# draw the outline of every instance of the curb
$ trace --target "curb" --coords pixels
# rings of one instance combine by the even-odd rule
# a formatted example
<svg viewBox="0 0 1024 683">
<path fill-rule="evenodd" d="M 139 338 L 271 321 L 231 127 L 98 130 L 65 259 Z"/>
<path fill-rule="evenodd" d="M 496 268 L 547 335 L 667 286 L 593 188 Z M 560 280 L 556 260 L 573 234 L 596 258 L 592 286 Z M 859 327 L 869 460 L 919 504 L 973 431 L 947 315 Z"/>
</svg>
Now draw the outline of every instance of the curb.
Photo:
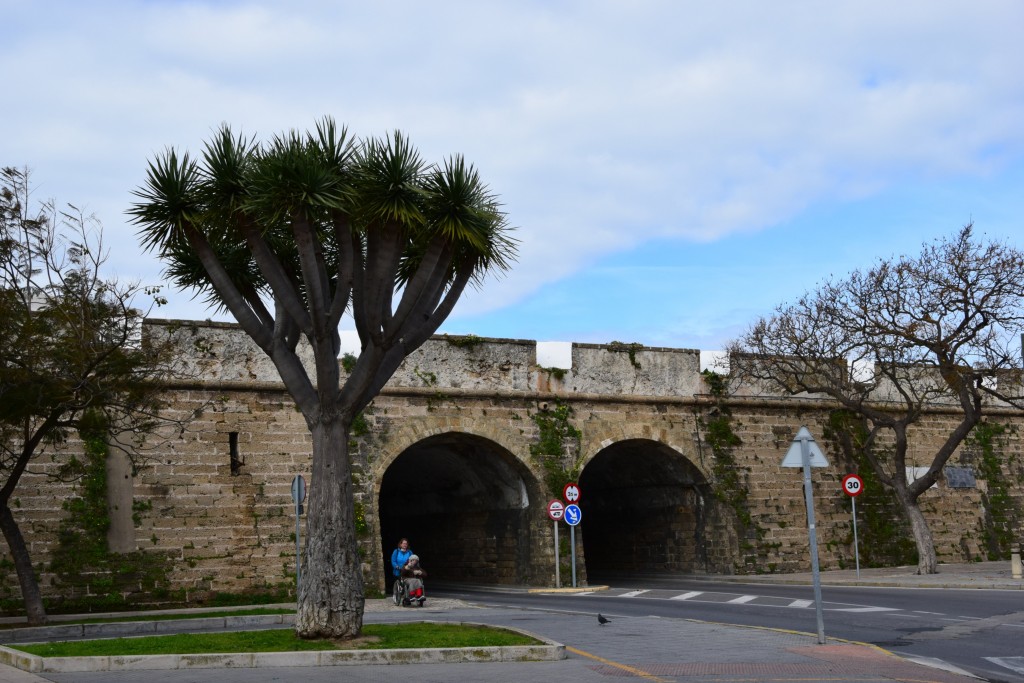
<svg viewBox="0 0 1024 683">
<path fill-rule="evenodd" d="M 75 639 L 93 639 L 119 637 L 157 635 L 213 630 L 244 630 L 254 626 L 292 625 L 296 619 L 293 614 L 198 617 L 189 619 L 75 624 L 54 625 L 8 629 L 0 632 L 0 638 L 5 643 L 20 643 Z"/>
<path fill-rule="evenodd" d="M 501 627 L 542 641 L 542 645 L 417 649 L 368 650 L 334 650 L 303 652 L 200 654 L 182 655 L 160 655 L 73 657 L 41 657 L 0 645 L 0 663 L 31 673 L 62 673 L 143 670 L 177 670 L 181 669 L 337 666 L 350 665 L 554 661 L 566 659 L 565 646 L 542 636 L 514 627 Z M 467 626 L 486 626 L 475 622 L 458 622 Z M 219 619 L 183 620 L 200 622 L 223 621 Z M 111 626 L 110 623 L 90 626 Z M 147 622 L 132 622 L 133 626 Z"/>
<path fill-rule="evenodd" d="M 937 581 L 932 583 L 894 578 L 873 580 L 853 579 L 848 580 L 834 579 L 823 580 L 820 584 L 824 587 L 853 587 L 868 588 L 872 587 L 893 588 L 931 589 L 941 590 L 946 589 L 981 590 L 1024 590 L 1024 582 L 990 581 L 967 581 L 961 580 Z M 796 585 L 805 586 L 812 584 L 812 578 L 787 578 L 757 579 L 741 577 L 723 579 L 722 583 L 734 583 L 748 585 Z"/>
</svg>

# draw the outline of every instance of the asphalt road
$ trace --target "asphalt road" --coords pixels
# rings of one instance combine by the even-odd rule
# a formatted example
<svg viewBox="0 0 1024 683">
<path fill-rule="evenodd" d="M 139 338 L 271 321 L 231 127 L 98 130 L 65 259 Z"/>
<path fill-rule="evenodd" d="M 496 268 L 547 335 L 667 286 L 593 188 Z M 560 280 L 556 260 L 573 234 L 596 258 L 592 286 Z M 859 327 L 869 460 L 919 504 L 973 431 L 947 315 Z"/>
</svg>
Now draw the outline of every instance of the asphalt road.
<svg viewBox="0 0 1024 683">
<path fill-rule="evenodd" d="M 1024 591 L 1003 590 L 886 588 L 822 586 L 824 636 L 874 644 L 907 658 L 941 660 L 986 680 L 1024 683 Z M 817 619 L 812 586 L 756 585 L 702 581 L 673 580 L 669 581 L 637 581 L 588 594 L 534 594 L 481 589 L 434 588 L 432 595 L 458 598 L 484 604 L 548 609 L 557 611 L 602 613 L 610 617 L 652 616 L 774 628 L 817 633 Z"/>
</svg>

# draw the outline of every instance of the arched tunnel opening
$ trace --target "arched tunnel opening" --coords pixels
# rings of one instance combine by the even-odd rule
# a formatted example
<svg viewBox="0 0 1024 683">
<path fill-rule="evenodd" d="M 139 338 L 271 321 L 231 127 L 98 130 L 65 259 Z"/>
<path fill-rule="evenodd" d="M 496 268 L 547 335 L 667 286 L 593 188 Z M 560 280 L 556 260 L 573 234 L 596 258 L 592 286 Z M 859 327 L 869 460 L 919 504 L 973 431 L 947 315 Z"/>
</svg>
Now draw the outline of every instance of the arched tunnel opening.
<svg viewBox="0 0 1024 683">
<path fill-rule="evenodd" d="M 419 555 L 430 580 L 491 584 L 527 584 L 531 578 L 531 535 L 535 525 L 530 513 L 530 502 L 538 500 L 539 490 L 531 474 L 510 452 L 490 440 L 461 433 L 448 433 L 428 438 L 413 445 L 398 456 L 383 475 L 379 497 L 379 515 L 387 586 L 392 582 L 390 557 L 400 538 L 408 537 L 412 551 Z"/>
<path fill-rule="evenodd" d="M 701 472 L 681 454 L 659 442 L 637 439 L 616 443 L 604 449 L 590 461 L 580 475 L 582 522 L 582 538 L 588 579 L 592 582 L 633 574 L 706 571 L 708 564 L 707 549 L 708 508 L 712 500 L 710 487 Z"/>
</svg>

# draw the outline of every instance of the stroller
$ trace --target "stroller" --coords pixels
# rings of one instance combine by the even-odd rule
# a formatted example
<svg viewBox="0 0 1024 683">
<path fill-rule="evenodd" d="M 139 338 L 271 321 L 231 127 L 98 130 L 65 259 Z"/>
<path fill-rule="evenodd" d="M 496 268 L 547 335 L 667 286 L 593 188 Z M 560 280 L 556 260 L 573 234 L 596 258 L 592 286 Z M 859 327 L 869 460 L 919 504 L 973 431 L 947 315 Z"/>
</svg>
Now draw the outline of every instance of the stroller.
<svg viewBox="0 0 1024 683">
<path fill-rule="evenodd" d="M 422 607 L 426 599 L 423 580 L 427 573 L 419 566 L 418 556 L 412 555 L 407 563 L 402 569 L 393 586 L 393 598 L 396 606 L 417 606 Z"/>
</svg>

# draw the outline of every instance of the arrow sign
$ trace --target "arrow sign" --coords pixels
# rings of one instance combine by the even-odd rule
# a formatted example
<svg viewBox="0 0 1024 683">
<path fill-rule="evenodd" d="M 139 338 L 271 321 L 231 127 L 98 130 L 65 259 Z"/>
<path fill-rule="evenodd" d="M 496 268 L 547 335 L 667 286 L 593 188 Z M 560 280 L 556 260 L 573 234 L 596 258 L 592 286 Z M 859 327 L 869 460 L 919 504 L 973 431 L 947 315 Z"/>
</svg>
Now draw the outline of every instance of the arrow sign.
<svg viewBox="0 0 1024 683">
<path fill-rule="evenodd" d="M 786 455 L 781 464 L 782 467 L 799 468 L 803 468 L 803 463 L 801 449 L 801 442 L 805 440 L 808 442 L 810 461 L 810 467 L 828 467 L 829 463 L 814 440 L 812 435 L 806 427 L 801 427 L 788 450 Z"/>
<path fill-rule="evenodd" d="M 570 504 L 564 509 L 564 519 L 566 523 L 573 527 L 579 524 L 582 518 L 582 512 L 578 505 Z"/>
</svg>

